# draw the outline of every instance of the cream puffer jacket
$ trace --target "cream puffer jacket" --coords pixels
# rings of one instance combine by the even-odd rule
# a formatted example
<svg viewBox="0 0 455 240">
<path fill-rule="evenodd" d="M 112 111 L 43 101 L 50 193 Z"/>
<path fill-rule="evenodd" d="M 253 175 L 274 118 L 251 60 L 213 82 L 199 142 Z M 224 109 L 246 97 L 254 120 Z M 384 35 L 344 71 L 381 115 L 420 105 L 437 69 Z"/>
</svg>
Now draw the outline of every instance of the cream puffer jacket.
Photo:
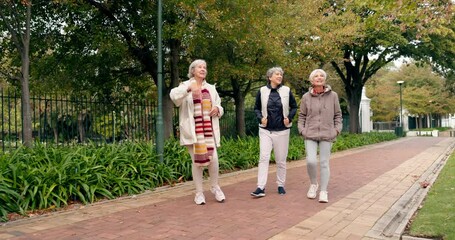
<svg viewBox="0 0 455 240">
<path fill-rule="evenodd" d="M 186 92 L 192 82 L 197 81 L 192 78 L 191 79 L 181 83 L 178 87 L 172 89 L 170 93 L 170 98 L 179 109 L 179 120 L 180 142 L 181 145 L 192 145 L 197 141 L 196 137 L 194 115 L 194 107 L 193 100 L 191 92 Z M 212 106 L 216 106 L 218 108 L 219 112 L 218 116 L 212 116 L 212 125 L 216 146 L 219 147 L 220 145 L 220 135 L 219 118 L 224 114 L 224 110 L 221 104 L 221 99 L 218 94 L 214 85 L 208 83 L 204 80 L 202 84 L 202 88 L 208 89 L 210 93 L 212 104 Z"/>
<path fill-rule="evenodd" d="M 299 132 L 305 139 L 317 141 L 326 141 L 333 142 L 342 129 L 342 114 L 337 93 L 331 90 L 330 86 L 326 85 L 325 90 L 322 94 L 314 94 L 312 88 L 302 96 L 300 104 L 300 109 L 298 121 L 298 128 Z"/>
</svg>

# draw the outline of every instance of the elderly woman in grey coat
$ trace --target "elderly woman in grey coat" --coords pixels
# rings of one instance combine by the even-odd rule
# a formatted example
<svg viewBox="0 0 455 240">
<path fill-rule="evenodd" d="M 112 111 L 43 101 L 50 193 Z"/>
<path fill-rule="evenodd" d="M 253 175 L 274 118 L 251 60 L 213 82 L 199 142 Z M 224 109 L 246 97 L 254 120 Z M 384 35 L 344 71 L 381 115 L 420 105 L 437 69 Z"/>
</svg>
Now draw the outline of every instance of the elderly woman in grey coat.
<svg viewBox="0 0 455 240">
<path fill-rule="evenodd" d="M 320 183 L 319 202 L 328 203 L 328 186 L 330 175 L 329 161 L 330 157 L 332 144 L 342 129 L 342 114 L 339 103 L 339 99 L 337 93 L 333 91 L 330 86 L 326 84 L 327 73 L 321 69 L 316 69 L 311 73 L 309 78 L 311 85 L 308 92 L 303 95 L 301 99 L 299 116 L 298 121 L 298 127 L 299 133 L 305 138 L 305 148 L 307 159 L 307 169 L 310 180 L 310 186 L 307 195 L 308 198 L 312 199 L 316 198 L 319 185 L 317 178 L 317 151 L 319 146 L 320 154 Z"/>
</svg>

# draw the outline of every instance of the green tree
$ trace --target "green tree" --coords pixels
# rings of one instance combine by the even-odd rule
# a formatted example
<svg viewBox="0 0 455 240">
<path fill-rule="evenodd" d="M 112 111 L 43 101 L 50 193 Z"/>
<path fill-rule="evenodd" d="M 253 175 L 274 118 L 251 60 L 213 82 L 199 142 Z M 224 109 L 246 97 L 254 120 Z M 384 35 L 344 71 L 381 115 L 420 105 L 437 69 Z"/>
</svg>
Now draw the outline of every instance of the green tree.
<svg viewBox="0 0 455 240">
<path fill-rule="evenodd" d="M 451 56 L 455 49 L 448 49 L 442 48 L 443 41 L 453 43 L 453 37 L 440 41 L 446 36 L 452 36 L 453 32 L 449 24 L 452 17 L 452 1 L 427 0 L 381 1 L 367 0 L 363 1 L 337 0 L 324 1 L 319 10 L 315 12 L 315 17 L 323 19 L 319 28 L 313 31 L 313 38 L 319 41 L 307 41 L 317 45 L 320 54 L 311 57 L 322 62 L 330 62 L 343 82 L 349 106 L 350 118 L 350 132 L 360 132 L 358 115 L 363 85 L 380 69 L 402 56 L 425 60 L 431 59 L 434 64 L 449 65 L 443 56 L 442 51 Z M 438 50 L 439 54 L 433 59 L 429 53 Z M 334 29 L 341 29 L 336 33 L 345 32 L 338 35 L 329 32 Z M 437 41 L 433 40 L 435 36 L 438 36 Z"/>
<path fill-rule="evenodd" d="M 99 1 L 86 0 L 82 1 L 54 1 L 51 7 L 56 9 L 55 13 L 65 25 L 60 33 L 49 39 L 48 50 L 43 56 L 43 64 L 36 68 L 38 76 L 55 89 L 66 89 L 76 93 L 86 92 L 92 95 L 101 95 L 111 101 L 120 101 L 127 96 L 134 95 L 156 99 L 155 88 L 157 81 L 157 50 L 156 46 L 157 18 L 157 8 L 156 1 L 143 0 L 139 1 Z M 180 1 L 165 1 L 163 9 L 163 28 L 164 76 L 163 95 L 165 131 L 165 138 L 169 137 L 172 132 L 172 125 L 173 105 L 168 96 L 170 89 L 178 85 L 180 80 L 180 70 L 183 64 L 187 67 L 182 40 L 184 36 L 189 36 L 191 31 L 189 27 L 190 21 L 185 14 L 185 10 L 180 8 Z M 51 80 L 56 79 L 65 81 Z"/>
<path fill-rule="evenodd" d="M 449 91 L 445 86 L 445 79 L 437 73 L 433 71 L 429 65 L 420 63 L 403 64 L 398 70 L 391 68 L 380 70 L 376 76 L 372 77 L 370 82 L 367 85 L 367 91 L 369 96 L 372 100 L 371 104 L 374 115 L 372 120 L 379 121 L 391 121 L 396 118 L 399 113 L 399 87 L 396 80 L 403 80 L 403 107 L 409 115 L 414 116 L 418 127 L 431 127 L 429 126 L 422 126 L 422 122 L 423 118 L 429 118 L 441 119 L 441 117 L 454 112 L 454 108 L 455 100 L 449 96 Z"/>
<path fill-rule="evenodd" d="M 265 74 L 268 67 L 281 66 L 285 72 L 285 80 L 293 85 L 297 82 L 301 82 L 304 70 L 308 69 L 309 62 L 304 61 L 300 62 L 294 60 L 297 55 L 288 47 L 295 37 L 295 33 L 303 25 L 300 20 L 307 11 L 301 12 L 293 8 L 294 4 L 290 1 L 283 2 L 252 0 L 228 1 L 202 1 L 194 10 L 198 12 L 198 18 L 194 22 L 193 36 L 188 49 L 189 54 L 197 58 L 205 58 L 210 64 L 209 68 L 210 76 L 219 86 L 220 95 L 233 100 L 235 106 L 237 135 L 245 136 L 245 100 L 249 95 L 254 98 L 258 88 L 267 83 Z M 315 4 L 311 0 L 305 5 L 308 9 Z M 311 21 L 307 21 L 306 28 L 310 25 Z"/>
</svg>

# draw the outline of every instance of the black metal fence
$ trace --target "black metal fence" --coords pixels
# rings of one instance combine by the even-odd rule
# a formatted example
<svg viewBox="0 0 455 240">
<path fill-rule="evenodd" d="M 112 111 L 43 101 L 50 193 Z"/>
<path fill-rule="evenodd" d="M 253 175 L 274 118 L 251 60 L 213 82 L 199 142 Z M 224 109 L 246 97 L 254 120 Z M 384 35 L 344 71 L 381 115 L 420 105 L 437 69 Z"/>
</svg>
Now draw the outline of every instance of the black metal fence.
<svg viewBox="0 0 455 240">
<path fill-rule="evenodd" d="M 32 135 L 35 142 L 46 144 L 56 144 L 61 145 L 80 144 L 91 142 L 99 144 L 120 142 L 125 140 L 134 141 L 153 141 L 155 137 L 157 108 L 151 101 L 126 100 L 119 102 L 81 96 L 77 97 L 52 95 L 54 96 L 31 96 Z M 0 95 L 0 146 L 3 151 L 16 148 L 22 144 L 22 105 L 20 93 L 5 93 L 1 90 Z M 220 127 L 224 137 L 237 137 L 234 107 L 225 107 L 225 114 L 220 120 Z M 254 112 L 252 108 L 245 111 L 245 118 L 247 135 L 257 135 L 258 127 Z M 178 109 L 174 108 L 173 121 L 174 128 L 178 126 Z"/>
<path fill-rule="evenodd" d="M 399 126 L 399 122 L 395 121 L 392 121 L 388 122 L 373 122 L 373 130 L 376 131 L 393 131 Z"/>
<path fill-rule="evenodd" d="M 56 144 L 61 145 L 80 144 L 91 142 L 102 144 L 126 141 L 153 141 L 155 137 L 155 122 L 157 111 L 155 105 L 150 101 L 132 99 L 119 101 L 107 100 L 81 96 L 31 96 L 32 135 L 35 142 L 46 144 Z M 0 122 L 0 146 L 3 151 L 20 146 L 22 142 L 22 106 L 20 94 L 14 93 L 5 93 L 0 91 Z M 225 137 L 237 137 L 235 106 L 225 106 L 225 111 L 224 115 L 220 120 L 221 135 Z M 256 136 L 258 132 L 258 123 L 252 107 L 247 107 L 245 111 L 245 122 L 246 134 Z M 173 128 L 178 127 L 178 110 L 177 107 L 174 111 Z M 296 116 L 291 133 L 298 134 L 296 120 Z M 347 123 L 346 119 L 342 122 Z"/>
<path fill-rule="evenodd" d="M 35 142 L 58 144 L 62 145 L 67 144 L 84 143 L 89 141 L 97 143 L 107 143 L 126 140 L 142 140 L 147 141 L 152 139 L 154 135 L 154 116 L 157 109 L 148 101 L 144 101 L 130 100 L 118 102 L 85 97 L 49 96 L 32 96 L 31 101 L 32 134 Z M 0 135 L 1 147 L 3 151 L 9 148 L 16 148 L 22 143 L 22 106 L 20 94 L 0 92 L 0 107 L 1 111 L 0 116 L 1 121 L 0 130 Z"/>
</svg>

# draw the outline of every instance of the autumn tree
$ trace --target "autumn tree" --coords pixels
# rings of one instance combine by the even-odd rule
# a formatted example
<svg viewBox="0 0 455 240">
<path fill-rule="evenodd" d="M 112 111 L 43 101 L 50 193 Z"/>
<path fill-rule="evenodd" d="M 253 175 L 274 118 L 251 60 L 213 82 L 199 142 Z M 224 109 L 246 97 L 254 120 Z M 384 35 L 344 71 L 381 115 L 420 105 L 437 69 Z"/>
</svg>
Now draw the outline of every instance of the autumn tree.
<svg viewBox="0 0 455 240">
<path fill-rule="evenodd" d="M 299 19 L 305 18 L 310 19 L 310 9 L 314 7 L 312 1 L 306 3 L 307 10 L 303 12 L 293 8 L 294 4 L 290 1 L 282 2 L 251 0 L 242 0 L 238 1 L 205 1 L 192 10 L 200 13 L 198 19 L 194 21 L 193 33 L 188 49 L 188 53 L 196 58 L 205 58 L 209 63 L 209 73 L 210 81 L 216 82 L 221 95 L 233 101 L 235 108 L 237 135 L 245 136 L 245 101 L 248 96 L 254 97 L 259 87 L 267 83 L 265 74 L 268 68 L 281 65 L 285 72 L 285 83 L 292 85 L 297 81 L 302 82 L 305 71 L 311 63 L 306 61 L 300 61 L 288 46 L 290 42 L 294 41 L 295 33 L 302 30 L 316 20 L 308 21 L 304 25 Z"/>
<path fill-rule="evenodd" d="M 350 132 L 359 133 L 359 120 L 358 113 L 360 104 L 362 88 L 366 83 L 377 71 L 391 62 L 403 56 L 430 61 L 444 65 L 450 65 L 451 61 L 447 61 L 442 55 L 452 56 L 455 51 L 454 48 L 447 49 L 443 47 L 443 43 L 454 43 L 453 31 L 450 27 L 450 21 L 452 17 L 452 2 L 447 0 L 443 1 L 410 0 L 398 1 L 375 1 L 371 0 L 361 1 L 332 0 L 324 1 L 314 16 L 321 19 L 321 25 L 313 30 L 313 34 L 305 38 L 307 43 L 311 43 L 319 50 L 319 54 L 310 56 L 322 62 L 330 62 L 343 82 L 349 106 L 350 118 Z M 432 59 L 430 53 L 437 50 L 439 54 Z M 335 33 L 346 32 L 339 34 L 334 34 L 330 31 L 339 29 Z M 443 42 L 444 36 L 449 36 Z"/>
<path fill-rule="evenodd" d="M 419 63 L 409 63 L 403 65 L 398 69 L 389 68 L 380 70 L 371 80 L 367 85 L 368 95 L 371 99 L 371 105 L 373 113 L 373 120 L 380 121 L 391 121 L 396 118 L 399 113 L 399 87 L 396 80 L 404 80 L 403 89 L 403 106 L 409 116 L 414 116 L 417 127 L 430 127 L 422 124 L 424 118 L 428 119 L 433 118 L 439 119 L 444 116 L 455 111 L 454 107 L 455 101 L 449 96 L 449 91 L 445 86 L 445 79 L 432 69 L 430 65 Z"/>
</svg>

